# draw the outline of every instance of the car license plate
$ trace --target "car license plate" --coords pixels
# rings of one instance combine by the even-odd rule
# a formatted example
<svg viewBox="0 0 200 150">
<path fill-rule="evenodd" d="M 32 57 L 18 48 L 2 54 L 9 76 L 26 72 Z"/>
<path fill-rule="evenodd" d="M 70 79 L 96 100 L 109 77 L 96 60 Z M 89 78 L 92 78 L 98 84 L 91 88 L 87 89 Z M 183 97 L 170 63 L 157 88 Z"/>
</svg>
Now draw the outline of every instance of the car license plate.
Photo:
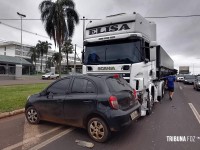
<svg viewBox="0 0 200 150">
<path fill-rule="evenodd" d="M 138 118 L 138 112 L 137 111 L 133 111 L 135 112 L 131 113 L 131 115 L 130 115 L 132 120 L 134 120 L 137 116 Z"/>
</svg>

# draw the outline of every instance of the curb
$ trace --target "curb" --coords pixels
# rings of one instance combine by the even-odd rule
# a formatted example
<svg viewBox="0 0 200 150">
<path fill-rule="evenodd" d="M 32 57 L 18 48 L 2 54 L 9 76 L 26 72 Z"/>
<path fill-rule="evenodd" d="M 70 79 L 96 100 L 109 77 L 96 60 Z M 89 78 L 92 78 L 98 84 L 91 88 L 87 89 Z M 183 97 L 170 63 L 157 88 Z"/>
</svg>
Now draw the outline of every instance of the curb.
<svg viewBox="0 0 200 150">
<path fill-rule="evenodd" d="M 26 112 L 25 111 L 24 107 L 23 109 L 15 110 L 10 112 L 0 113 L 0 119 L 12 116 Z"/>
</svg>

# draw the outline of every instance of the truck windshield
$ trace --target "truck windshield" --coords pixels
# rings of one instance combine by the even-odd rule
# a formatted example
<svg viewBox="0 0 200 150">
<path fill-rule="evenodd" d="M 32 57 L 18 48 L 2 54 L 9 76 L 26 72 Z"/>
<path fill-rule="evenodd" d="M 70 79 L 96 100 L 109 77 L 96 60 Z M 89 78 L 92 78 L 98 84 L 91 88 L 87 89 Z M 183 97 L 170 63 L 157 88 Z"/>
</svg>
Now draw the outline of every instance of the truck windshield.
<svg viewBox="0 0 200 150">
<path fill-rule="evenodd" d="M 98 43 L 93 43 L 87 44 L 85 52 L 84 63 L 86 65 L 108 64 L 128 64 L 142 62 L 143 60 L 143 52 L 141 49 L 141 44 L 140 40 L 122 40 L 118 41 L 110 41 Z"/>
</svg>

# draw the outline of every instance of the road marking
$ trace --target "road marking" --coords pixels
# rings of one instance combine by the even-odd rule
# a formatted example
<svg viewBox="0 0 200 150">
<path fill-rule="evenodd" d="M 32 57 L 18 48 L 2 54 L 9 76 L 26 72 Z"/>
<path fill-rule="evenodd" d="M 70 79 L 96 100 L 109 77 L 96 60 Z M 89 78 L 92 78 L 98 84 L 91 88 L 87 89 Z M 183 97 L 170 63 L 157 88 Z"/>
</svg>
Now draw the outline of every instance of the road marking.
<svg viewBox="0 0 200 150">
<path fill-rule="evenodd" d="M 37 150 L 43 147 L 56 140 L 69 133 L 74 130 L 74 128 L 70 128 L 62 132 L 47 140 L 31 148 L 30 150 Z"/>
<path fill-rule="evenodd" d="M 188 103 L 194 114 L 200 125 L 200 116 L 196 109 L 195 108 L 192 103 Z"/>
<path fill-rule="evenodd" d="M 178 87 L 180 88 L 180 90 L 184 89 L 181 87 L 183 86 Z"/>
<path fill-rule="evenodd" d="M 32 141 L 35 141 L 36 139 L 46 135 L 53 132 L 62 128 L 62 126 L 58 127 L 57 127 L 48 131 L 47 131 L 35 136 L 36 137 L 29 138 L 20 142 L 17 143 L 13 145 L 7 147 L 2 150 L 9 150 L 14 149 L 18 147 L 28 143 Z"/>
</svg>

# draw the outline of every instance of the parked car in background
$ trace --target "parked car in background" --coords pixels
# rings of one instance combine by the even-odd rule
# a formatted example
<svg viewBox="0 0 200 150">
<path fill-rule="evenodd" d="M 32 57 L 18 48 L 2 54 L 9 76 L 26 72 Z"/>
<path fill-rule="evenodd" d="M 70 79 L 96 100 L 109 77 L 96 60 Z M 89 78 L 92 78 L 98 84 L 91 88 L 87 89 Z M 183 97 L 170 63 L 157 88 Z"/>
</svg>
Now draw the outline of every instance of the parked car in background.
<svg viewBox="0 0 200 150">
<path fill-rule="evenodd" d="M 194 83 L 194 89 L 199 90 L 200 90 L 200 76 L 197 76 Z"/>
<path fill-rule="evenodd" d="M 59 74 L 56 74 L 52 72 L 48 72 L 50 73 L 47 73 L 43 75 L 42 74 L 42 79 L 55 79 L 59 78 Z"/>
<path fill-rule="evenodd" d="M 176 81 L 179 82 L 183 82 L 184 80 L 184 74 L 178 74 L 176 77 Z"/>
<path fill-rule="evenodd" d="M 25 108 L 25 114 L 27 119 L 29 123 L 33 124 L 37 124 L 41 120 L 45 120 L 69 125 L 77 127 L 86 128 L 90 137 L 94 140 L 98 142 L 105 142 L 109 138 L 111 131 L 119 131 L 123 127 L 131 124 L 132 121 L 140 117 L 141 113 L 141 108 L 140 104 L 136 98 L 136 91 L 132 89 L 126 81 L 118 75 L 104 76 L 106 75 L 69 75 L 69 76 L 59 79 L 54 82 L 41 92 L 33 95 L 28 98 Z"/>
<path fill-rule="evenodd" d="M 195 75 L 185 75 L 184 78 L 184 82 L 183 80 L 184 84 L 194 84 L 195 80 Z"/>
<path fill-rule="evenodd" d="M 177 77 L 176 80 L 177 82 L 181 82 L 184 81 L 184 77 Z"/>
</svg>

